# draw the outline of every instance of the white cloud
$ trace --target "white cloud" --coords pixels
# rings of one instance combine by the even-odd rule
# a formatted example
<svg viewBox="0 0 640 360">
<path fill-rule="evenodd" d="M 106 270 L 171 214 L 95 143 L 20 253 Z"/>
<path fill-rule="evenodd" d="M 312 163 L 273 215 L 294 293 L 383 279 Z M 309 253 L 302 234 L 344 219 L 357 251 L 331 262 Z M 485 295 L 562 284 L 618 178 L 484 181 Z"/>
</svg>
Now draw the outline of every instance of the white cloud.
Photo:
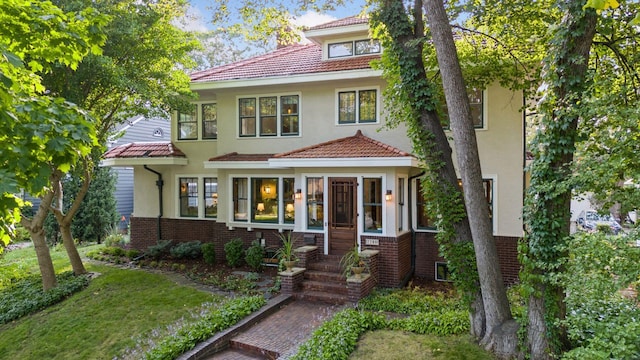
<svg viewBox="0 0 640 360">
<path fill-rule="evenodd" d="M 306 13 L 296 18 L 291 19 L 292 23 L 298 26 L 310 27 L 336 20 L 336 18 L 332 16 L 311 11 L 307 11 Z"/>
<path fill-rule="evenodd" d="M 203 16 L 202 12 L 197 8 L 191 5 L 184 16 L 175 20 L 174 25 L 181 29 L 186 31 L 199 32 L 205 32 L 209 30 Z"/>
</svg>

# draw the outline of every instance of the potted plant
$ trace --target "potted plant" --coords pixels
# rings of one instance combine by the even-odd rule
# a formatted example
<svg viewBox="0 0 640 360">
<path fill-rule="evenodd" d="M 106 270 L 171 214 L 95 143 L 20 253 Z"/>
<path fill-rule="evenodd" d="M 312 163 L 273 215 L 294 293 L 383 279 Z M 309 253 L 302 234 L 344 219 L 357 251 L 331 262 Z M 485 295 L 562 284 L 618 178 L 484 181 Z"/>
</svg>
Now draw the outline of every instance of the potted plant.
<svg viewBox="0 0 640 360">
<path fill-rule="evenodd" d="M 365 269 L 365 264 L 356 244 L 353 248 L 343 255 L 340 261 L 340 265 L 343 270 L 343 274 L 347 277 L 349 277 L 352 271 L 356 278 L 360 278 Z"/>
<path fill-rule="evenodd" d="M 276 257 L 282 261 L 286 267 L 286 271 L 290 272 L 295 264 L 297 259 L 293 251 L 294 247 L 295 237 L 293 236 L 291 231 L 283 233 L 279 233 L 278 236 L 282 242 L 282 246 L 278 249 L 276 253 Z"/>
</svg>

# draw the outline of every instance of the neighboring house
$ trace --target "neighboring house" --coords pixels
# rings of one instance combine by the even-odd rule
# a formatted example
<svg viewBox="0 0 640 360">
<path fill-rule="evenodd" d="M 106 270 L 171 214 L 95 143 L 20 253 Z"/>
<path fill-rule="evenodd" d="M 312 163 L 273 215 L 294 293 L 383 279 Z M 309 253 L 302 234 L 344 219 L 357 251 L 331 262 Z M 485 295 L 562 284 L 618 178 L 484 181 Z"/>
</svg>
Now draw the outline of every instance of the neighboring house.
<svg viewBox="0 0 640 360">
<path fill-rule="evenodd" d="M 167 141 L 171 141 L 171 123 L 169 119 L 157 117 L 147 119 L 143 116 L 136 116 L 124 122 L 111 138 L 107 146 L 109 150 L 122 144 L 142 142 Z M 120 221 L 120 226 L 126 226 L 134 209 L 134 171 L 132 166 L 117 166 L 113 168 L 113 173 L 117 176 L 116 189 L 114 195 L 116 199 L 116 209 L 119 215 Z"/>
<path fill-rule="evenodd" d="M 314 244 L 321 255 L 340 255 L 354 246 L 378 251 L 378 284 L 387 287 L 401 286 L 413 275 L 434 279 L 443 261 L 438 252 L 433 224 L 423 213 L 425 202 L 419 191 L 420 166 L 403 126 L 388 128 L 382 95 L 385 85 L 380 71 L 371 69 L 370 61 L 379 58 L 382 49 L 378 42 L 369 40 L 367 19 L 353 17 L 310 28 L 304 35 L 314 43 L 291 45 L 261 56 L 191 74 L 191 89 L 200 95 L 191 113 L 174 114 L 171 142 L 121 145 L 105 153 L 104 165 L 134 167 L 135 201 L 131 224 L 131 245 L 143 249 L 159 240 L 215 242 L 217 259 L 224 259 L 223 246 L 229 239 L 240 238 L 247 244 L 259 238 L 269 246 L 278 246 L 277 232 L 291 230 L 299 236 L 298 244 Z M 477 135 L 488 204 L 491 209 L 494 233 L 506 282 L 515 282 L 519 269 L 516 253 L 517 242 L 523 235 L 522 212 L 524 179 L 523 115 L 518 111 L 523 103 L 522 94 L 495 85 L 471 95 L 476 117 Z"/>
</svg>

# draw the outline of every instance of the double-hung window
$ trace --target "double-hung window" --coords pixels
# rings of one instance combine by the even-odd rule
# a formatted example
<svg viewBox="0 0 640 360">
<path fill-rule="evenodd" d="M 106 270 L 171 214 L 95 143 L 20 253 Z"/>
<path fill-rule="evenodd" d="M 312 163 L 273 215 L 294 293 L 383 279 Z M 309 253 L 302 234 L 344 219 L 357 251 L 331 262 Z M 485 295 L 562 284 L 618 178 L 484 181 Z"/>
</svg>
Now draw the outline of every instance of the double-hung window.
<svg viewBox="0 0 640 360">
<path fill-rule="evenodd" d="M 201 104 L 202 132 L 202 139 L 217 139 L 217 103 L 211 103 L 209 104 Z"/>
<path fill-rule="evenodd" d="M 485 127 L 483 106 L 483 91 L 479 89 L 473 88 L 468 93 L 471 115 L 474 127 L 474 128 L 479 129 L 484 129 Z M 445 128 L 450 129 L 450 123 L 448 110 L 445 105 L 443 108 L 443 117 L 442 121 L 445 126 Z"/>
<path fill-rule="evenodd" d="M 378 121 L 377 116 L 377 89 L 365 89 L 361 90 L 338 91 L 338 124 L 344 124 L 369 123 L 375 123 Z"/>
<path fill-rule="evenodd" d="M 218 185 L 217 178 L 205 177 L 204 180 L 204 195 L 205 213 L 205 217 L 212 218 L 216 218 L 218 210 Z"/>
<path fill-rule="evenodd" d="M 180 191 L 179 195 L 180 201 L 180 216 L 185 217 L 198 217 L 198 179 L 189 177 L 187 178 L 179 178 L 180 186 Z"/>
<path fill-rule="evenodd" d="M 307 183 L 306 194 L 307 208 L 307 224 L 308 229 L 322 229 L 324 220 L 324 183 L 323 178 L 319 177 L 318 178 L 310 177 L 306 180 Z"/>
<path fill-rule="evenodd" d="M 198 128 L 196 112 L 197 106 L 193 105 L 191 112 L 184 113 L 179 111 L 177 118 L 178 122 L 178 140 L 194 140 L 198 138 Z"/>
<path fill-rule="evenodd" d="M 285 95 L 279 96 L 244 97 L 238 99 L 239 109 L 239 137 L 263 137 L 284 136 L 299 135 L 299 95 Z"/>
<path fill-rule="evenodd" d="M 383 197 L 382 190 L 382 178 L 363 178 L 363 207 L 364 205 L 363 213 L 365 214 L 364 219 L 364 232 L 382 232 L 382 202 Z"/>
</svg>

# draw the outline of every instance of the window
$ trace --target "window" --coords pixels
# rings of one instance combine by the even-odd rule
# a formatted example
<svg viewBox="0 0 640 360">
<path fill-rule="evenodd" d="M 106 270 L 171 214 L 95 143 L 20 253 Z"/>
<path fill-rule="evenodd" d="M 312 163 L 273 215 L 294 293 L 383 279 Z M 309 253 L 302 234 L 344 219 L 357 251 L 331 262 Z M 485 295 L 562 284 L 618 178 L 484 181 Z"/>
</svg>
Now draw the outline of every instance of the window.
<svg viewBox="0 0 640 360">
<path fill-rule="evenodd" d="M 323 221 L 324 211 L 323 204 L 324 192 L 323 178 L 307 178 L 307 219 L 308 229 L 323 229 Z"/>
<path fill-rule="evenodd" d="M 240 136 L 256 136 L 256 98 L 242 98 L 239 99 L 240 133 L 239 131 Z"/>
<path fill-rule="evenodd" d="M 186 113 L 178 112 L 178 140 L 193 140 L 198 138 L 198 134 L 196 112 L 196 105 L 193 105 L 192 112 Z"/>
<path fill-rule="evenodd" d="M 252 220 L 256 222 L 261 222 L 278 223 L 278 178 L 252 178 Z"/>
<path fill-rule="evenodd" d="M 212 218 L 217 218 L 218 200 L 218 187 L 217 178 L 210 178 L 206 177 L 208 178 L 204 178 L 204 195 L 205 213 L 205 217 Z"/>
<path fill-rule="evenodd" d="M 416 189 L 416 203 L 417 227 L 420 229 L 428 229 L 432 230 L 435 229 L 435 223 L 434 219 L 430 218 L 427 213 L 427 201 L 424 196 L 421 181 L 418 179 Z"/>
<path fill-rule="evenodd" d="M 180 190 L 179 194 L 180 204 L 180 216 L 185 217 L 198 217 L 198 178 L 179 178 L 180 186 Z"/>
<path fill-rule="evenodd" d="M 416 189 L 417 199 L 416 203 L 417 219 L 417 224 L 418 228 L 423 229 L 435 229 L 435 223 L 433 219 L 429 218 L 425 211 L 426 209 L 427 200 L 424 199 L 422 192 L 422 185 L 418 180 Z M 491 223 L 493 224 L 493 179 L 483 179 L 483 184 L 485 195 L 489 209 L 489 214 Z M 461 180 L 459 180 L 457 185 L 462 186 Z"/>
<path fill-rule="evenodd" d="M 485 125 L 483 115 L 483 91 L 474 88 L 469 91 L 468 94 L 470 104 L 470 108 L 471 114 L 473 120 L 474 128 L 479 129 L 483 129 Z M 445 128 L 450 129 L 449 121 L 448 110 L 446 106 L 444 106 L 443 111 L 443 117 L 442 121 L 445 126 Z M 444 101 L 443 104 L 447 104 Z"/>
<path fill-rule="evenodd" d="M 341 124 L 368 123 L 373 123 L 377 122 L 377 90 L 373 89 L 369 89 L 365 90 L 343 91 L 338 92 L 338 123 Z"/>
<path fill-rule="evenodd" d="M 382 178 L 363 178 L 363 203 L 364 207 L 363 212 L 365 214 L 364 219 L 364 232 L 382 232 L 382 202 L 383 197 L 382 186 Z"/>
<path fill-rule="evenodd" d="M 217 139 L 217 104 L 212 103 L 210 104 L 203 104 L 201 113 L 202 115 L 202 139 Z"/>
<path fill-rule="evenodd" d="M 233 201 L 234 217 L 234 221 L 248 221 L 248 178 L 233 178 Z"/>
<path fill-rule="evenodd" d="M 370 39 L 366 39 L 362 40 L 350 41 L 328 44 L 328 58 L 336 58 L 352 56 L 375 54 L 381 52 L 381 47 L 378 40 Z"/>
<path fill-rule="evenodd" d="M 283 96 L 273 96 L 253 98 L 239 98 L 239 135 L 242 137 L 255 137 L 290 136 L 299 134 L 299 95 L 287 95 Z M 256 113 L 258 117 L 258 134 L 256 134 Z"/>
<path fill-rule="evenodd" d="M 284 217 L 284 223 L 294 223 L 295 217 L 295 188 L 294 190 L 295 182 L 295 178 L 283 178 L 283 195 Z"/>
<path fill-rule="evenodd" d="M 298 107 L 299 97 L 296 95 L 289 96 L 282 96 L 281 99 L 281 135 L 299 135 L 299 120 Z"/>
<path fill-rule="evenodd" d="M 451 281 L 451 273 L 448 267 L 448 264 L 444 262 L 436 262 L 435 265 L 435 277 L 436 281 Z"/>
<path fill-rule="evenodd" d="M 398 205 L 397 212 L 398 230 L 401 231 L 403 230 L 404 222 L 404 213 L 405 207 L 404 209 L 405 186 L 405 178 L 398 178 L 397 199 L 397 207 Z"/>
</svg>

